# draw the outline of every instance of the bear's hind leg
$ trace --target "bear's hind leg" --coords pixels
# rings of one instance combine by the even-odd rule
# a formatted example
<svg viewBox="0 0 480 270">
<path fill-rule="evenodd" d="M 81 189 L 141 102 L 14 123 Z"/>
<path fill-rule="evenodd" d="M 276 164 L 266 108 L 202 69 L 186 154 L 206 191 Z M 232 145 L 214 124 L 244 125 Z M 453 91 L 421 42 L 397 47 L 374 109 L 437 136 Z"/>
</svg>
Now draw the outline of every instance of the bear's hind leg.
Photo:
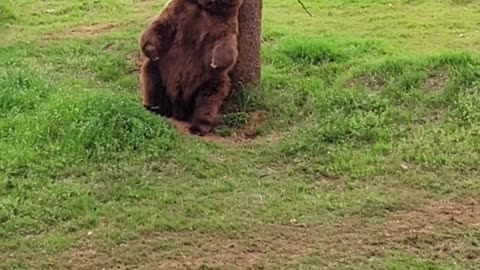
<svg viewBox="0 0 480 270">
<path fill-rule="evenodd" d="M 224 100 L 230 92 L 231 87 L 230 78 L 224 78 L 219 80 L 209 82 L 200 88 L 196 98 L 192 121 L 192 125 L 190 128 L 190 133 L 201 136 L 206 135 L 211 129 L 214 121 L 217 116 L 221 106 Z"/>
<path fill-rule="evenodd" d="M 141 86 L 143 101 L 143 106 L 148 110 L 156 113 L 169 118 L 172 114 L 172 105 L 170 100 L 166 93 L 166 89 L 162 82 L 161 77 L 157 63 L 151 60 L 146 60 L 142 67 L 141 72 Z"/>
</svg>

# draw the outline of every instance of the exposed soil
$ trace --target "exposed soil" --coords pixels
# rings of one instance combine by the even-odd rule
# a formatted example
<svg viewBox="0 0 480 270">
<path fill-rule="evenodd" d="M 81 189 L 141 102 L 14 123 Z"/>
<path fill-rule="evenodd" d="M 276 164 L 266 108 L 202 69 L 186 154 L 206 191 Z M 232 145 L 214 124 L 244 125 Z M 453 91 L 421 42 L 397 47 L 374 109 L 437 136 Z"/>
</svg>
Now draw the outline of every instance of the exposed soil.
<svg viewBox="0 0 480 270">
<path fill-rule="evenodd" d="M 50 32 L 43 34 L 43 38 L 47 40 L 54 40 L 59 39 L 63 37 L 69 37 L 67 38 L 84 36 L 85 37 L 94 37 L 104 33 L 111 32 L 119 24 L 115 23 L 101 23 L 103 24 L 84 25 L 64 30 L 56 32 Z"/>
<path fill-rule="evenodd" d="M 430 111 L 420 116 L 415 122 L 422 125 L 430 123 L 434 123 L 440 120 L 442 115 L 440 111 Z"/>
<path fill-rule="evenodd" d="M 72 35 L 91 36 L 95 36 L 102 33 L 109 32 L 117 26 L 117 24 L 115 23 L 105 23 L 103 24 L 97 24 L 85 26 L 81 26 L 76 28 L 70 29 L 69 32 Z"/>
<path fill-rule="evenodd" d="M 283 225 L 266 225 L 235 236 L 218 234 L 200 234 L 193 232 L 163 232 L 148 234 L 104 252 L 97 252 L 91 247 L 71 250 L 65 254 L 63 269 L 231 269 L 261 269 L 265 267 L 276 269 L 275 265 L 297 264 L 312 257 L 322 258 L 322 265 L 316 265 L 323 269 L 337 269 L 339 265 L 355 267 L 384 256 L 390 251 L 398 251 L 428 259 L 454 259 L 475 264 L 480 262 L 480 208 L 478 203 L 435 202 L 416 210 L 393 213 L 385 218 L 376 218 L 369 220 L 350 218 L 331 223 L 308 226 L 296 220 L 291 220 Z M 476 236 L 467 237 L 468 232 L 477 232 Z M 476 244 L 462 245 L 467 241 L 476 241 Z"/>
<path fill-rule="evenodd" d="M 247 114 L 248 115 L 248 119 L 246 123 L 240 127 L 231 129 L 229 128 L 230 135 L 222 136 L 215 133 L 215 129 L 225 124 L 221 123 L 217 123 L 213 131 L 206 135 L 202 137 L 204 140 L 213 142 L 228 143 L 247 143 L 253 140 L 257 137 L 257 127 L 261 125 L 266 119 L 266 113 L 259 111 L 254 111 Z M 169 118 L 168 121 L 176 127 L 177 131 L 181 134 L 189 135 L 189 131 L 190 123 L 184 122 Z"/>
<path fill-rule="evenodd" d="M 258 135 L 258 129 L 267 119 L 267 113 L 263 111 L 259 110 L 258 111 L 242 112 L 238 113 L 245 116 L 245 122 L 239 124 L 233 127 L 231 126 L 223 120 L 218 121 L 213 132 L 219 136 L 230 141 L 239 142 L 247 142 L 256 139 Z M 222 135 L 218 134 L 218 130 L 223 130 L 228 130 L 229 135 Z M 228 115 L 225 112 L 224 115 Z"/>
<path fill-rule="evenodd" d="M 449 83 L 449 79 L 447 71 L 441 70 L 430 75 L 423 83 L 421 87 L 422 90 L 433 92 L 438 92 L 443 91 L 448 84 Z"/>
</svg>

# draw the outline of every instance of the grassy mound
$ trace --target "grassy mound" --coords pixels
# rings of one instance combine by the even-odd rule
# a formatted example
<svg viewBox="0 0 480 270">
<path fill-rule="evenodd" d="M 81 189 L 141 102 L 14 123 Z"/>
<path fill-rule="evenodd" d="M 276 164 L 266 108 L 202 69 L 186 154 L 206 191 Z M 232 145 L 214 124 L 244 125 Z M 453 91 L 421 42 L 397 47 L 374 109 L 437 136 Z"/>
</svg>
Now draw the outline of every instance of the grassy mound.
<svg viewBox="0 0 480 270">
<path fill-rule="evenodd" d="M 19 65 L 14 63 L 8 63 L 10 67 L 0 68 L 0 87 L 2 90 L 0 93 L 0 117 L 13 117 L 22 113 L 26 113 L 30 111 L 35 111 L 45 100 L 54 89 L 54 88 L 27 69 L 23 65 Z"/>
<path fill-rule="evenodd" d="M 2 238 L 14 235 L 36 234 L 53 224 L 60 222 L 73 221 L 71 231 L 77 226 L 90 226 L 98 221 L 94 214 L 99 205 L 96 199 L 90 190 L 79 188 L 77 183 L 58 180 L 75 175 L 79 176 L 95 169 L 137 160 L 142 161 L 152 158 L 163 158 L 176 144 L 176 137 L 174 129 L 156 116 L 144 110 L 137 101 L 128 96 L 106 91 L 85 90 L 78 92 L 67 91 L 56 86 L 46 77 L 33 72 L 27 66 L 12 61 L 8 66 L 0 67 L 0 167 L 0 234 Z"/>
<path fill-rule="evenodd" d="M 298 83 L 313 101 L 309 103 L 308 113 L 309 119 L 297 136 L 286 141 L 283 148 L 284 153 L 297 159 L 301 157 L 305 158 L 304 164 L 310 164 L 306 169 L 320 172 L 325 175 L 338 176 L 348 171 L 353 175 L 367 175 L 378 173 L 383 170 L 381 163 L 386 161 L 399 163 L 408 162 L 428 169 L 469 167 L 480 160 L 467 149 L 477 149 L 480 142 L 477 137 L 478 129 L 475 125 L 480 120 L 478 103 L 480 95 L 480 58 L 471 55 L 460 53 L 451 53 L 420 57 L 410 57 L 391 55 L 381 56 L 384 51 L 359 45 L 354 48 L 370 48 L 369 58 L 361 56 L 365 49 L 351 50 L 353 44 L 336 41 L 310 41 L 300 40 L 288 42 L 281 46 L 281 52 L 295 63 L 302 63 L 303 67 L 295 70 L 301 79 L 290 78 Z M 326 77 L 320 79 L 311 71 L 319 68 L 336 70 L 335 74 L 322 72 Z M 312 65 L 305 69 L 305 64 Z"/>
<path fill-rule="evenodd" d="M 175 138 L 173 129 L 156 116 L 147 112 L 136 102 L 127 97 L 107 92 L 86 91 L 81 93 L 64 92 L 49 85 L 40 78 L 21 68 L 0 72 L 0 86 L 4 89 L 0 95 L 0 114 L 4 116 L 0 122 L 1 138 L 0 142 L 2 171 L 11 176 L 24 177 L 33 173 L 46 172 L 54 173 L 65 167 L 95 162 L 116 162 L 126 153 L 159 157 L 173 146 Z"/>
<path fill-rule="evenodd" d="M 0 26 L 6 23 L 7 23 L 11 22 L 15 20 L 15 16 L 9 0 L 5 0 L 0 3 Z"/>
</svg>

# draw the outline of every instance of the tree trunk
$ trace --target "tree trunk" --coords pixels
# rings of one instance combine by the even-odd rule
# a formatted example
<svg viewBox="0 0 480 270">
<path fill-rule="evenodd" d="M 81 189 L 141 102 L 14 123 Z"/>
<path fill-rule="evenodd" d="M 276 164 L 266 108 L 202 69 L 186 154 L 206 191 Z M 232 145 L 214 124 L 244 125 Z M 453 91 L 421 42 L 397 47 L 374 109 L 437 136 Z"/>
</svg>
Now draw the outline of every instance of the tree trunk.
<svg viewBox="0 0 480 270">
<path fill-rule="evenodd" d="M 261 31 L 262 9 L 262 0 L 244 0 L 239 12 L 239 38 L 238 42 L 239 50 L 239 58 L 236 66 L 232 73 L 232 77 L 234 90 L 238 90 L 244 88 L 256 87 L 260 85 L 261 73 Z"/>
</svg>

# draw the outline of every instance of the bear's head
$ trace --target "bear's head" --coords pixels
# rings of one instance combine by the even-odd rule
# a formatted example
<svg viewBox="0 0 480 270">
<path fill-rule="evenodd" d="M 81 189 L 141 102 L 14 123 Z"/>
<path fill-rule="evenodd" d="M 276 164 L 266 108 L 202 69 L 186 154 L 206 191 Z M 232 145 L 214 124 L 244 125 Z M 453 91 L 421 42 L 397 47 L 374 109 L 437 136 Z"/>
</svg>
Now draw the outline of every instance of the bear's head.
<svg viewBox="0 0 480 270">
<path fill-rule="evenodd" d="M 214 13 L 218 13 L 220 14 L 227 13 L 239 7 L 243 2 L 243 0 L 196 0 L 200 5 L 203 8 L 208 11 Z"/>
</svg>

